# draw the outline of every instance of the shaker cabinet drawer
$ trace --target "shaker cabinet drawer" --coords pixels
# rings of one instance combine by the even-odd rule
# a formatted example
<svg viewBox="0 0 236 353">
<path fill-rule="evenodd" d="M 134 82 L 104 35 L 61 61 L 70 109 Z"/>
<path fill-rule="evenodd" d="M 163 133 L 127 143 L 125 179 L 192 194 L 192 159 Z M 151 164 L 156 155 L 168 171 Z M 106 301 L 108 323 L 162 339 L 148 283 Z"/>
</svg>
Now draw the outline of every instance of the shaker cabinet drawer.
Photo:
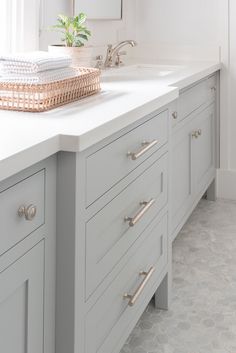
<svg viewBox="0 0 236 353">
<path fill-rule="evenodd" d="M 216 91 L 217 87 L 216 76 L 214 75 L 200 82 L 194 86 L 185 90 L 181 92 L 179 99 L 179 108 L 178 117 L 177 121 L 181 121 L 188 116 L 197 109 L 199 108 L 208 101 L 211 101 L 215 99 Z"/>
<path fill-rule="evenodd" d="M 206 102 L 207 98 L 207 85 L 205 80 L 203 81 L 181 93 L 179 99 L 179 116 L 180 116 L 179 120 L 183 119 L 192 113 L 192 112 L 200 107 Z"/>
<path fill-rule="evenodd" d="M 86 161 L 86 206 L 88 206 L 96 200 L 132 171 L 153 153 L 166 143 L 168 139 L 168 111 L 165 111 L 150 119 L 144 123 L 101 149 L 88 157 Z"/>
<path fill-rule="evenodd" d="M 167 262 L 167 216 L 163 216 L 165 217 L 158 223 L 151 224 L 146 231 L 148 233 L 143 242 L 135 254 L 116 277 L 110 286 L 87 315 L 86 320 L 86 353 L 102 353 L 113 352 L 122 336 L 125 334 L 130 322 L 135 318 L 137 310 L 142 306 L 143 310 L 158 287 L 159 277 Z"/>
<path fill-rule="evenodd" d="M 34 231 L 44 223 L 44 181 L 45 173 L 43 169 L 41 171 L 21 181 L 5 190 L 0 193 L 0 222 L 1 226 L 0 247 L 0 255 L 23 239 L 28 235 Z"/>
<path fill-rule="evenodd" d="M 129 185 L 115 198 L 92 218 L 86 225 L 86 299 L 90 296 L 96 288 L 109 273 L 122 257 L 139 237 L 151 221 L 165 205 L 167 203 L 168 161 L 167 154 L 165 154 L 140 175 L 134 182 Z"/>
</svg>

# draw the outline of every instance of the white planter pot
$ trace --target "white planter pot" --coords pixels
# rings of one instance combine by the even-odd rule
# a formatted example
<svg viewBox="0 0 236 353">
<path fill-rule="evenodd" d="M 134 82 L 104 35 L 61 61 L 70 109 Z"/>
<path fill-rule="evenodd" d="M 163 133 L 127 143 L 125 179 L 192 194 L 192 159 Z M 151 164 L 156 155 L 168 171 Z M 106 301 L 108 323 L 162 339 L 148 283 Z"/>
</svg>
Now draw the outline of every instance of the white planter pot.
<svg viewBox="0 0 236 353">
<path fill-rule="evenodd" d="M 92 55 L 93 49 L 94 48 L 85 46 L 83 47 L 68 47 L 61 45 L 51 45 L 48 47 L 48 51 L 55 54 L 63 54 L 71 56 L 72 60 L 72 66 L 88 67 L 92 66 Z"/>
</svg>

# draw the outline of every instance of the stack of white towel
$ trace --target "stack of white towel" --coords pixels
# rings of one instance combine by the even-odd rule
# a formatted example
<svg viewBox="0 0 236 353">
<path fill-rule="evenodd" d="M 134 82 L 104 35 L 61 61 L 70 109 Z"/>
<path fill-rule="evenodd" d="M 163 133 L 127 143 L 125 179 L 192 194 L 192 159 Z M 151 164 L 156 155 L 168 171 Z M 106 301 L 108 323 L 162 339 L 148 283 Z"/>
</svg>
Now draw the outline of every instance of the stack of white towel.
<svg viewBox="0 0 236 353">
<path fill-rule="evenodd" d="M 38 52 L 34 52 L 5 56 L 0 56 L 0 82 L 15 83 L 40 84 L 52 82 L 74 77 L 78 75 L 78 71 L 74 68 L 70 67 L 72 61 L 69 56 L 59 56 L 47 52 L 39 51 Z"/>
</svg>

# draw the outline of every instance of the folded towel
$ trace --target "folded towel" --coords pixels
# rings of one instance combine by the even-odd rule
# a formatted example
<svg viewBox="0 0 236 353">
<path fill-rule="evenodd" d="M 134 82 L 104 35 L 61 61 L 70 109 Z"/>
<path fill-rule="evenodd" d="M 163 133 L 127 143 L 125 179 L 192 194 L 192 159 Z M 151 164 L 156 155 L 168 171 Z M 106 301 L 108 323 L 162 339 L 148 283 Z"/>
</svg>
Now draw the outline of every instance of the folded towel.
<svg viewBox="0 0 236 353">
<path fill-rule="evenodd" d="M 72 61 L 70 57 L 65 55 L 60 56 L 46 52 L 40 51 L 24 53 L 13 55 L 0 56 L 0 63 L 2 72 L 9 72 L 19 74 L 29 74 L 41 72 L 48 70 L 68 67 L 71 65 Z"/>
<path fill-rule="evenodd" d="M 0 76 L 0 82 L 3 83 L 7 83 L 28 84 L 41 84 L 53 82 L 75 77 L 79 75 L 77 70 L 75 68 L 69 67 L 65 68 L 53 70 L 48 70 L 46 71 L 33 74 L 13 74 L 15 73 L 9 74 L 5 74 L 2 76 Z"/>
</svg>

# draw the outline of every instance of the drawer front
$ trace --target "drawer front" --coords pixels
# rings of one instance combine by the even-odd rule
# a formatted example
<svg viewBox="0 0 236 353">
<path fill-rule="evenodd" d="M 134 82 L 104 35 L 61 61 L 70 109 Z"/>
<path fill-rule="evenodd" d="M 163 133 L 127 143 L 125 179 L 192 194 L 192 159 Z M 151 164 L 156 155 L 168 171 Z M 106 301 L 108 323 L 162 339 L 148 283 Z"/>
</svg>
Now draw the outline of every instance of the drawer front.
<svg viewBox="0 0 236 353">
<path fill-rule="evenodd" d="M 167 142 L 168 138 L 168 110 L 158 115 L 131 131 L 111 143 L 88 157 L 86 161 L 86 178 L 87 182 L 86 189 L 86 205 L 88 206 L 101 196 L 143 162 L 148 157 Z"/>
<path fill-rule="evenodd" d="M 43 170 L 5 190 L 0 193 L 0 221 L 2 232 L 1 230 L 0 245 L 0 254 L 6 251 L 20 241 L 39 227 L 44 223 L 44 187 L 45 171 Z M 35 210 L 36 214 L 34 216 Z"/>
<path fill-rule="evenodd" d="M 189 115 L 194 111 L 200 107 L 207 101 L 208 97 L 208 92 L 207 81 L 205 80 L 192 87 L 181 93 L 179 100 L 179 121 L 183 120 L 185 118 Z"/>
<path fill-rule="evenodd" d="M 166 154 L 153 164 L 131 184 L 89 221 L 86 226 L 86 299 L 94 292 L 96 288 L 109 273 L 122 257 L 139 237 L 150 222 L 165 205 L 167 202 L 167 189 L 168 155 Z"/>
<path fill-rule="evenodd" d="M 86 353 L 103 353 L 112 352 L 121 338 L 124 334 L 130 322 L 141 305 L 147 305 L 148 301 L 157 289 L 159 277 L 167 262 L 167 216 L 166 216 L 157 224 L 151 224 L 146 231 L 148 234 L 134 256 L 130 260 L 116 278 L 111 285 L 98 301 L 88 314 L 86 320 Z M 132 297 L 124 298 L 127 293 Z M 140 271 L 146 272 L 141 275 Z"/>
</svg>

